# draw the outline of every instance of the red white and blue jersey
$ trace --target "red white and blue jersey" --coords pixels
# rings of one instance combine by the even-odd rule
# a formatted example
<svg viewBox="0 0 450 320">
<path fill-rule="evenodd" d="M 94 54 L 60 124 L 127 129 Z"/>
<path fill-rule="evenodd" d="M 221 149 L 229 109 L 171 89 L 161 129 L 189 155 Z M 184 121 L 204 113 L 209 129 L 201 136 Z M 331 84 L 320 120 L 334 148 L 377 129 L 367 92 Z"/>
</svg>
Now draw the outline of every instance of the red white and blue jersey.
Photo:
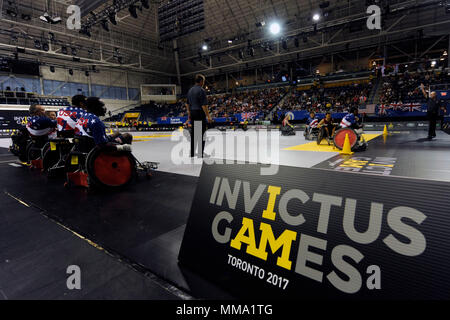
<svg viewBox="0 0 450 320">
<path fill-rule="evenodd" d="M 312 119 L 314 118 L 309 118 L 307 122 L 308 126 L 311 128 L 317 128 L 319 123 L 319 120 L 316 118 Z"/>
<path fill-rule="evenodd" d="M 356 118 L 354 114 L 353 113 L 349 113 L 343 118 L 340 125 L 342 128 L 346 128 L 350 127 L 356 123 Z"/>
<path fill-rule="evenodd" d="M 37 137 L 41 137 L 50 135 L 54 133 L 56 129 L 57 123 L 55 120 L 52 120 L 46 117 L 40 116 L 34 116 L 29 118 L 28 117 L 28 122 L 26 127 L 31 136 Z"/>
<path fill-rule="evenodd" d="M 59 132 L 66 131 L 74 131 L 78 120 L 86 111 L 80 108 L 76 107 L 66 107 L 68 108 L 61 109 L 58 113 L 57 117 L 57 121 L 58 125 L 57 128 Z"/>
<path fill-rule="evenodd" d="M 78 120 L 75 129 L 75 134 L 79 136 L 89 137 L 94 139 L 96 145 L 103 144 L 109 142 L 108 138 L 106 134 L 106 129 L 104 123 L 100 119 L 100 118 L 93 114 L 85 112 L 81 116 Z"/>
</svg>

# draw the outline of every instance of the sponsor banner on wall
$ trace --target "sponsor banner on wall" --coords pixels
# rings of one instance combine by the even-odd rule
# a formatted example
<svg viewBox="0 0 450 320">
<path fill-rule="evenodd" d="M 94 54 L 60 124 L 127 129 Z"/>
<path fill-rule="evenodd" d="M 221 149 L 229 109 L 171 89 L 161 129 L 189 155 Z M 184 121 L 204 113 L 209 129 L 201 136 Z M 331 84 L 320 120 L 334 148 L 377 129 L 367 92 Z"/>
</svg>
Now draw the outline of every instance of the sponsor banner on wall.
<svg viewBox="0 0 450 320">
<path fill-rule="evenodd" d="M 366 299 L 370 300 L 443 299 L 450 299 L 450 252 L 447 247 L 450 242 L 450 218 L 448 214 L 450 183 L 373 175 L 354 174 L 322 170 L 279 166 L 277 174 L 270 176 L 260 175 L 263 166 L 249 164 L 205 165 L 202 170 L 178 260 L 182 266 L 215 283 L 239 298 L 254 299 Z M 379 163 L 379 159 L 370 159 L 363 168 Z M 395 166 L 394 158 L 385 167 Z"/>
<path fill-rule="evenodd" d="M 19 129 L 26 125 L 29 114 L 27 111 L 22 111 L 4 110 L 0 110 L 0 131 L 3 130 Z"/>
</svg>

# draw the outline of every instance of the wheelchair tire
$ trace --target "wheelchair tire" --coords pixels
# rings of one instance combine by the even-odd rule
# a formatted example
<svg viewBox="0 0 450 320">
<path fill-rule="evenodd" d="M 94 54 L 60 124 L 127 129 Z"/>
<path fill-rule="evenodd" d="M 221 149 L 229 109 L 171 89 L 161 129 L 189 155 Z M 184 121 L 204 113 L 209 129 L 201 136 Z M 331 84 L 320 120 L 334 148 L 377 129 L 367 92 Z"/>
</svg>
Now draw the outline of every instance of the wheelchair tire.
<svg viewBox="0 0 450 320">
<path fill-rule="evenodd" d="M 44 147 L 43 156 L 43 166 L 44 172 L 47 172 L 59 162 L 59 152 L 57 151 L 52 151 L 50 147 L 50 143 L 49 143 Z"/>
<path fill-rule="evenodd" d="M 323 136 L 323 130 L 319 130 L 319 132 L 317 138 L 317 145 L 320 145 L 323 139 L 324 139 Z"/>
<path fill-rule="evenodd" d="M 353 129 L 349 128 L 345 128 L 337 131 L 335 134 L 334 140 L 334 144 L 337 148 L 341 150 L 343 149 L 346 135 L 348 134 L 350 143 L 351 150 L 355 150 L 354 149 L 358 142 L 359 138 L 357 134 Z"/>
<path fill-rule="evenodd" d="M 89 181 L 97 186 L 109 188 L 121 188 L 126 186 L 133 181 L 136 175 L 136 161 L 130 152 L 121 152 L 96 148 L 89 153 L 86 162 L 86 167 L 89 177 Z"/>
<path fill-rule="evenodd" d="M 27 156 L 26 156 L 28 164 L 32 162 L 30 161 L 37 160 L 41 157 L 41 151 L 35 147 L 34 143 L 30 142 L 27 146 L 26 152 Z"/>
</svg>

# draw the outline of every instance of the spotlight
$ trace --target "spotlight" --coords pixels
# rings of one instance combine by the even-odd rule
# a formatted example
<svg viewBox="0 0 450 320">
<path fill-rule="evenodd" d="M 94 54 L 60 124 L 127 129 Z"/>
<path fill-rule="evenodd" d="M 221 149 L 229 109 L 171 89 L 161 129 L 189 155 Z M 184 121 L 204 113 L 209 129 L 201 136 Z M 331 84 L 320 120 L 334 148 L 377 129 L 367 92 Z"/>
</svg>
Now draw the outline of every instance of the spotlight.
<svg viewBox="0 0 450 320">
<path fill-rule="evenodd" d="M 254 48 L 250 48 L 249 50 L 249 54 L 251 57 L 255 57 L 254 56 L 255 53 Z"/>
<path fill-rule="evenodd" d="M 68 54 L 68 50 L 66 46 L 62 46 L 64 47 L 61 47 L 61 50 L 62 54 Z"/>
<path fill-rule="evenodd" d="M 443 56 L 448 56 L 448 52 L 446 51 L 444 51 Z"/>
<path fill-rule="evenodd" d="M 90 74 L 89 71 L 85 71 L 85 76 L 88 77 L 89 77 Z"/>
<path fill-rule="evenodd" d="M 51 18 L 49 14 L 46 12 L 38 18 L 40 19 L 40 20 L 47 23 L 50 23 Z"/>
<path fill-rule="evenodd" d="M 282 43 L 282 47 L 284 50 L 288 50 L 288 47 L 287 40 L 283 40 Z"/>
<path fill-rule="evenodd" d="M 123 57 L 121 56 L 117 58 L 119 59 L 118 60 L 119 64 L 123 64 L 124 62 L 123 61 Z"/>
<path fill-rule="evenodd" d="M 9 6 L 11 7 L 7 8 L 6 13 L 12 17 L 17 17 L 18 13 L 17 14 L 17 9 L 13 7 L 12 8 L 12 4 L 13 3 L 9 2 Z"/>
<path fill-rule="evenodd" d="M 69 75 L 73 76 L 74 74 L 73 69 L 69 69 L 68 73 L 69 71 Z"/>
<path fill-rule="evenodd" d="M 54 66 L 50 66 L 50 70 L 53 74 L 55 71 L 55 67 Z"/>
<path fill-rule="evenodd" d="M 110 31 L 108 24 L 108 22 L 105 18 L 105 20 L 102 20 L 101 24 L 104 30 L 108 32 Z"/>
<path fill-rule="evenodd" d="M 91 33 L 89 28 L 85 26 L 83 26 L 79 32 L 81 34 L 85 35 L 90 38 L 91 37 Z"/>
<path fill-rule="evenodd" d="M 111 12 L 109 15 L 109 19 L 110 21 L 113 25 L 117 25 L 116 14 L 116 12 Z"/>
<path fill-rule="evenodd" d="M 72 49 L 71 47 L 71 52 L 73 56 L 77 56 L 77 50 L 74 46 Z"/>
<path fill-rule="evenodd" d="M 22 14 L 21 16 L 23 20 L 30 21 L 31 20 L 31 16 L 28 14 Z"/>
<path fill-rule="evenodd" d="M 145 9 L 149 9 L 150 8 L 148 0 L 141 0 L 142 5 Z"/>
<path fill-rule="evenodd" d="M 35 40 L 34 43 L 36 49 L 41 49 L 41 42 L 39 40 Z"/>
<path fill-rule="evenodd" d="M 55 41 L 55 34 L 51 32 L 49 32 L 49 37 L 50 41 Z"/>
<path fill-rule="evenodd" d="M 281 29 L 281 28 L 280 24 L 275 22 L 270 25 L 270 32 L 274 35 L 276 35 L 280 33 Z"/>
<path fill-rule="evenodd" d="M 232 44 L 233 42 L 232 38 L 231 40 L 230 38 L 228 41 L 228 44 Z"/>
<path fill-rule="evenodd" d="M 244 54 L 242 50 L 240 50 L 239 53 L 239 57 L 242 61 L 244 58 Z"/>
<path fill-rule="evenodd" d="M 265 25 L 265 21 L 261 21 L 261 22 L 256 23 L 256 27 L 264 27 Z"/>
<path fill-rule="evenodd" d="M 42 49 L 47 52 L 49 51 L 49 44 L 47 43 L 43 43 L 42 45 Z"/>
<path fill-rule="evenodd" d="M 48 12 L 44 12 L 44 14 L 39 17 L 41 21 L 46 22 L 46 23 L 57 24 L 62 22 L 62 18 L 57 16 L 55 17 L 51 17 Z"/>
<path fill-rule="evenodd" d="M 317 22 L 318 21 L 319 21 L 321 17 L 320 14 L 316 13 L 313 15 L 313 20 Z"/>
<path fill-rule="evenodd" d="M 435 67 L 437 63 L 436 59 L 435 61 L 434 59 L 431 63 L 431 67 Z"/>
<path fill-rule="evenodd" d="M 133 5 L 130 5 L 129 7 L 129 11 L 131 16 L 136 19 L 138 18 L 136 8 L 137 10 L 137 7 Z"/>
<path fill-rule="evenodd" d="M 207 51 L 208 49 L 208 47 L 205 43 L 202 47 L 203 52 L 204 51 Z"/>
<path fill-rule="evenodd" d="M 53 17 L 50 22 L 52 23 L 50 24 L 57 24 L 62 22 L 62 18 L 60 17 Z"/>
<path fill-rule="evenodd" d="M 93 56 L 93 50 L 92 49 L 88 49 L 88 56 L 91 57 Z"/>
</svg>

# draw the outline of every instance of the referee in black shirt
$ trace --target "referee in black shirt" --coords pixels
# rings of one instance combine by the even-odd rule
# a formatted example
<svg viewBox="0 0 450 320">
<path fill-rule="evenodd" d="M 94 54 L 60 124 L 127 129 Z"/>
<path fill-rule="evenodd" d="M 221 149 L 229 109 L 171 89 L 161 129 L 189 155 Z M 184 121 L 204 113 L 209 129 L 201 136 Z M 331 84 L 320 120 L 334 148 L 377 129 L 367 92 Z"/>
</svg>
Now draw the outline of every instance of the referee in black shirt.
<svg viewBox="0 0 450 320">
<path fill-rule="evenodd" d="M 202 75 L 197 75 L 195 79 L 195 84 L 189 91 L 187 97 L 187 104 L 186 106 L 189 118 L 187 119 L 192 126 L 191 135 L 191 157 L 195 157 L 195 149 L 199 148 L 198 152 L 201 158 L 203 158 L 205 143 L 204 135 L 207 129 L 207 123 L 213 123 L 210 114 L 209 115 L 207 96 L 203 87 L 205 83 L 205 77 Z M 201 137 L 198 131 L 196 135 L 197 130 L 201 131 Z"/>
<path fill-rule="evenodd" d="M 425 90 L 425 88 L 423 84 L 422 83 L 420 87 L 421 89 L 423 94 L 427 100 L 428 107 L 428 111 L 427 111 L 430 122 L 429 129 L 428 139 L 431 140 L 436 137 L 436 130 L 437 122 L 440 116 L 440 113 L 441 109 L 444 109 L 441 105 L 437 98 L 437 93 L 432 91 L 429 95 Z"/>
</svg>

